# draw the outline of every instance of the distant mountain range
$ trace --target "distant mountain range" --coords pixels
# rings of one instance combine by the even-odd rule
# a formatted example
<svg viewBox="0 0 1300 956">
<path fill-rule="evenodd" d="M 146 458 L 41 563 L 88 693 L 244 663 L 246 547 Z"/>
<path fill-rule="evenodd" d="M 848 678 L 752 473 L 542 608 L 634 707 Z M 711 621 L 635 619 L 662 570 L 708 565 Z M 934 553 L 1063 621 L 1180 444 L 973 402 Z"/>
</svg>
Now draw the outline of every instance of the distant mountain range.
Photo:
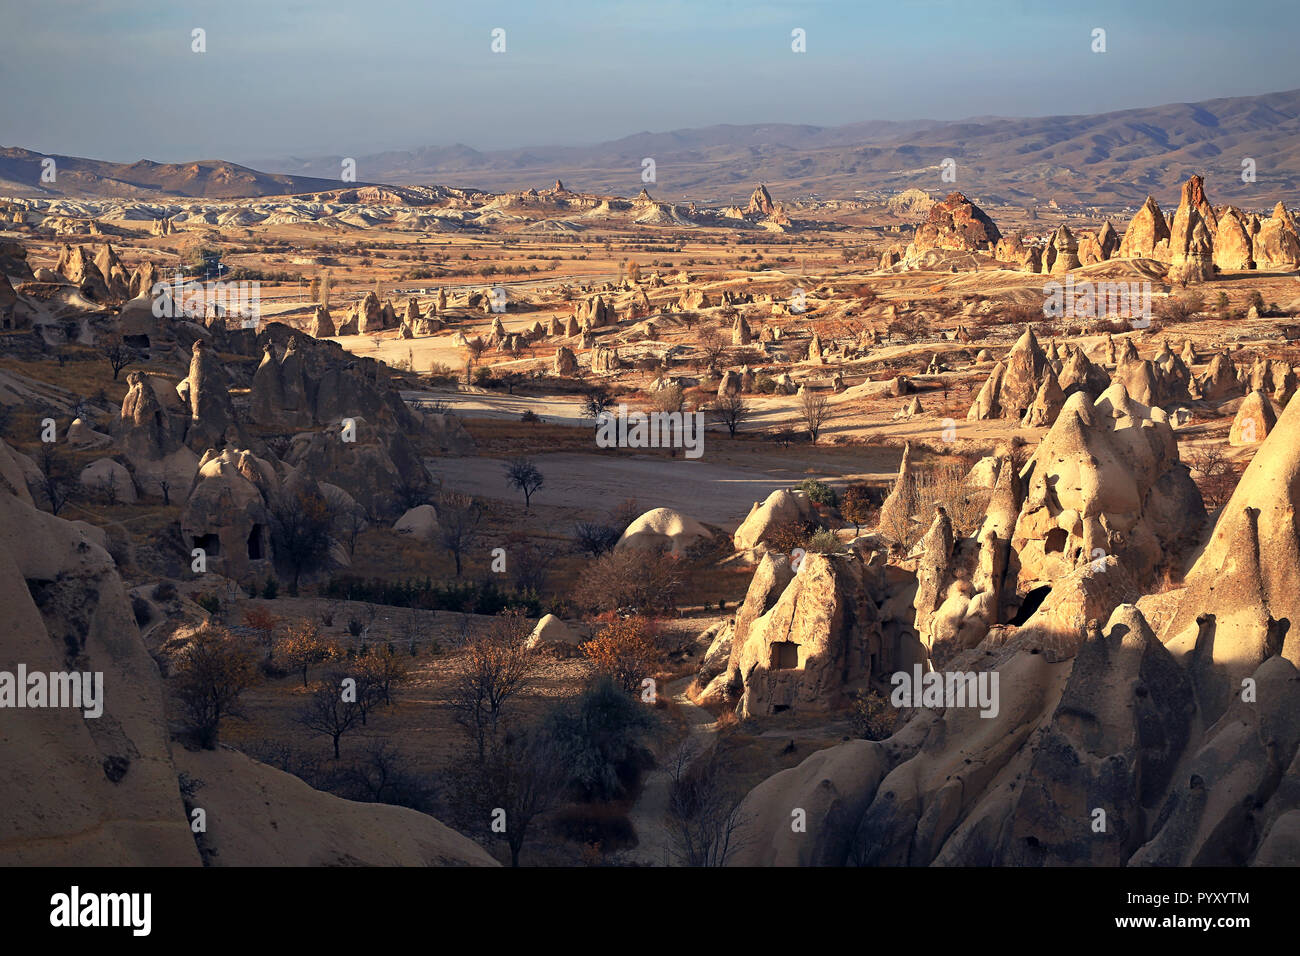
<svg viewBox="0 0 1300 956">
<path fill-rule="evenodd" d="M 208 160 L 179 164 L 162 164 L 144 160 L 129 164 L 119 164 L 98 160 L 34 152 L 23 148 L 0 148 L 0 194 L 15 196 L 51 196 L 81 198 L 120 198 L 143 199 L 170 196 L 222 199 L 243 198 L 338 189 L 342 186 L 337 177 L 326 179 L 263 172 L 226 161 Z M 53 182 L 43 181 L 46 159 L 54 159 Z"/>
<path fill-rule="evenodd" d="M 1093 115 L 1016 118 L 986 117 L 960 121 L 867 122 L 831 127 L 788 125 L 722 125 L 660 133 L 640 133 L 588 147 L 543 147 L 482 151 L 461 145 L 357 156 L 357 174 L 384 183 L 463 185 L 498 191 L 548 187 L 557 178 L 576 191 L 633 195 L 645 184 L 657 199 L 742 202 L 756 181 L 766 182 L 777 200 L 801 197 L 840 198 L 897 192 L 913 186 L 936 194 L 957 188 L 986 202 L 1087 204 L 1114 207 L 1140 204 L 1149 192 L 1166 199 L 1192 171 L 1204 174 L 1211 201 L 1260 206 L 1278 201 L 1300 202 L 1300 89 L 1284 92 L 1142 108 Z M 338 171 L 341 156 L 262 161 L 256 165 L 292 175 L 325 176 Z M 941 180 L 941 163 L 948 157 L 956 161 L 956 182 Z M 1255 160 L 1256 182 L 1242 182 L 1243 159 Z M 642 183 L 642 163 L 654 159 L 656 182 Z"/>
<path fill-rule="evenodd" d="M 371 184 L 467 186 L 501 192 L 550 186 L 558 178 L 574 191 L 631 196 L 645 186 L 656 199 L 742 203 L 756 182 L 765 182 L 775 199 L 880 197 L 916 187 L 937 195 L 957 189 L 983 203 L 1089 205 L 1111 209 L 1139 205 L 1149 192 L 1168 203 L 1189 173 L 1203 173 L 1210 200 L 1263 209 L 1279 200 L 1300 204 L 1300 90 L 1282 92 L 1086 115 L 1027 118 L 984 117 L 959 121 L 866 122 L 830 127 L 782 124 L 709 127 L 633 135 L 587 147 L 542 147 L 481 151 L 461 144 L 356 156 L 356 176 Z M 247 167 L 224 161 L 118 164 L 56 155 L 58 178 L 55 184 L 40 183 L 42 153 L 0 148 L 0 194 L 139 197 L 166 195 L 225 199 L 340 189 L 341 156 L 260 160 Z M 642 181 L 643 160 L 654 160 L 654 182 Z M 955 161 L 955 180 L 940 176 L 946 159 Z M 1253 161 L 1254 182 L 1243 181 L 1243 161 Z"/>
</svg>

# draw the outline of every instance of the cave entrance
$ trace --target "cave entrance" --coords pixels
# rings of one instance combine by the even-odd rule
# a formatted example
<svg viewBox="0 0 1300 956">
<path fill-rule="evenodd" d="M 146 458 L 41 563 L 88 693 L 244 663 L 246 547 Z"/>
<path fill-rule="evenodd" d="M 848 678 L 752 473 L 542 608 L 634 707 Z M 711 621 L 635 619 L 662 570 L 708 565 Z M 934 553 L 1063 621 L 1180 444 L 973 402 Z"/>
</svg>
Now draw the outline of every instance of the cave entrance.
<svg viewBox="0 0 1300 956">
<path fill-rule="evenodd" d="M 1016 626 L 1023 625 L 1039 608 L 1051 592 L 1051 585 L 1044 585 L 1032 589 L 1027 593 L 1016 615 L 1010 624 Z"/>
<path fill-rule="evenodd" d="M 262 560 L 264 557 L 263 534 L 263 527 L 259 524 L 254 524 L 248 538 L 247 545 L 248 558 L 251 560 Z"/>
<path fill-rule="evenodd" d="M 220 541 L 219 536 L 215 533 L 207 533 L 193 538 L 193 548 L 202 549 L 207 557 L 216 557 L 220 555 Z"/>
<path fill-rule="evenodd" d="M 1063 553 L 1068 539 L 1068 533 L 1065 529 L 1057 527 L 1048 531 L 1044 541 L 1044 547 L 1045 553 L 1052 553 L 1054 552 Z"/>
<path fill-rule="evenodd" d="M 770 649 L 770 656 L 769 669 L 773 670 L 784 669 L 795 669 L 799 667 L 798 658 L 799 645 L 791 641 L 773 642 Z"/>
</svg>

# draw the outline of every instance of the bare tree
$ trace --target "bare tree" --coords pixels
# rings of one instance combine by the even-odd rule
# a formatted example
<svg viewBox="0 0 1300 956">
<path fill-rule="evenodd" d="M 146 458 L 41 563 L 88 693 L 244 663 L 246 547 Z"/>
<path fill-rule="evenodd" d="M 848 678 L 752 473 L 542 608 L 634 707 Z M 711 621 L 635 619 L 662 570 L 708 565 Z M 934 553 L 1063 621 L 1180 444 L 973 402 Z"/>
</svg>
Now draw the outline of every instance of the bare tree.
<svg viewBox="0 0 1300 956">
<path fill-rule="evenodd" d="M 43 443 L 41 449 L 41 488 L 49 502 L 52 514 L 57 515 L 72 497 L 75 489 L 75 481 L 66 471 L 64 460 L 53 443 Z"/>
<path fill-rule="evenodd" d="M 108 361 L 113 371 L 113 380 L 118 380 L 120 371 L 137 358 L 137 354 L 135 350 L 126 344 L 119 333 L 114 332 L 102 337 L 99 343 L 100 351 Z"/>
<path fill-rule="evenodd" d="M 340 742 L 342 735 L 354 727 L 362 715 L 361 705 L 353 700 L 347 700 L 340 679 L 322 682 L 315 686 L 298 714 L 298 721 L 307 729 L 331 737 L 335 759 L 340 758 Z"/>
<path fill-rule="evenodd" d="M 544 485 L 544 477 L 533 460 L 521 456 L 510 459 L 507 463 L 505 470 L 508 484 L 522 492 L 525 497 L 525 511 L 528 512 L 531 496 Z"/>
<path fill-rule="evenodd" d="M 668 766 L 670 785 L 668 817 L 677 857 L 684 866 L 720 867 L 725 865 L 729 856 L 744 844 L 737 833 L 744 820 L 739 810 L 741 797 L 724 786 L 721 769 L 714 754 L 695 760 L 695 751 L 689 738 L 677 751 Z"/>
<path fill-rule="evenodd" d="M 351 507 L 343 507 L 335 514 L 335 525 L 336 533 L 346 547 L 349 557 L 355 557 L 355 549 L 360 533 L 368 526 L 369 522 L 364 508 L 358 504 Z"/>
<path fill-rule="evenodd" d="M 488 343 L 480 336 L 467 339 L 465 347 L 467 353 L 466 372 L 466 382 L 470 381 L 472 371 L 488 348 Z"/>
<path fill-rule="evenodd" d="M 729 340 L 715 327 L 705 327 L 698 333 L 697 344 L 704 354 L 708 367 L 718 367 L 729 346 Z"/>
<path fill-rule="evenodd" d="M 799 413 L 808 432 L 812 443 L 816 444 L 820 433 L 831 416 L 831 411 L 828 399 L 825 395 L 814 392 L 806 386 L 799 400 Z"/>
<path fill-rule="evenodd" d="M 728 428 L 729 434 L 733 439 L 740 425 L 749 417 L 751 410 L 749 405 L 739 393 L 722 395 L 711 407 L 714 417 Z"/>
<path fill-rule="evenodd" d="M 250 648 L 224 628 L 206 624 L 195 633 L 186 647 L 176 669 L 175 689 L 196 740 L 202 748 L 216 749 L 221 721 L 226 717 L 239 715 L 238 703 L 243 691 L 256 682 L 257 674 Z"/>
<path fill-rule="evenodd" d="M 507 611 L 495 618 L 483 633 L 467 642 L 452 691 L 451 705 L 457 721 L 465 728 L 475 743 L 480 763 L 485 759 L 489 743 L 494 741 L 503 721 L 508 704 L 527 684 L 536 667 L 536 655 L 526 644 L 532 630 L 526 618 L 516 611 Z"/>
<path fill-rule="evenodd" d="M 439 496 L 436 508 L 438 520 L 438 536 L 440 543 L 454 556 L 457 578 L 462 574 L 463 557 L 478 537 L 480 524 L 483 516 L 483 507 L 471 495 L 445 489 Z"/>
<path fill-rule="evenodd" d="M 302 489 L 296 492 L 286 492 L 274 497 L 270 510 L 273 551 L 276 561 L 291 574 L 289 593 L 296 597 L 301 576 L 330 568 L 333 564 L 330 535 L 335 522 L 333 509 L 326 496 L 313 489 Z"/>
<path fill-rule="evenodd" d="M 172 484 L 171 479 L 164 475 L 155 478 L 155 483 L 164 498 L 164 506 L 170 506 L 170 491 Z"/>
<path fill-rule="evenodd" d="M 586 417 L 596 420 L 613 405 L 612 399 L 603 389 L 595 388 L 587 393 L 583 405 L 583 412 Z"/>
<path fill-rule="evenodd" d="M 548 733 L 538 729 L 529 733 L 516 735 L 495 745 L 477 762 L 470 760 L 457 769 L 451 791 L 458 822 L 467 829 L 476 830 L 499 820 L 504 829 L 490 828 L 494 836 L 505 841 L 510 851 L 512 867 L 518 867 L 521 852 L 532 824 L 539 815 L 552 808 L 563 794 L 568 783 L 567 765 L 562 750 Z"/>
</svg>

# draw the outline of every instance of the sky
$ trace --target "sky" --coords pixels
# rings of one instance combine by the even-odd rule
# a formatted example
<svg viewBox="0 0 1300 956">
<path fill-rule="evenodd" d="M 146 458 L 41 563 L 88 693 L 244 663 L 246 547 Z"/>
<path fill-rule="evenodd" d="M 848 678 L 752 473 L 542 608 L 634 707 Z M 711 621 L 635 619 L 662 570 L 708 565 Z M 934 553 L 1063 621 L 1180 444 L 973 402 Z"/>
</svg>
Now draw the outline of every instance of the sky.
<svg viewBox="0 0 1300 956">
<path fill-rule="evenodd" d="M 899 120 L 1087 113 L 1300 88 L 1300 68 L 1289 45 L 1300 32 L 1300 0 L 1128 0 L 1065 4 L 1054 0 L 807 0 L 779 3 L 726 0 L 329 0 L 45 0 L 39 3 L 0 0 L 0 145 L 124 162 L 346 155 L 462 143 L 481 149 L 542 145 L 586 145 L 627 135 L 717 124 L 788 123 L 831 125 L 877 119 Z M 1091 51 L 1096 28 L 1105 29 L 1106 53 Z M 806 53 L 791 50 L 795 29 L 805 31 Z M 495 29 L 504 30 L 505 53 L 491 51 Z M 204 30 L 205 52 L 193 52 L 193 30 Z"/>
</svg>

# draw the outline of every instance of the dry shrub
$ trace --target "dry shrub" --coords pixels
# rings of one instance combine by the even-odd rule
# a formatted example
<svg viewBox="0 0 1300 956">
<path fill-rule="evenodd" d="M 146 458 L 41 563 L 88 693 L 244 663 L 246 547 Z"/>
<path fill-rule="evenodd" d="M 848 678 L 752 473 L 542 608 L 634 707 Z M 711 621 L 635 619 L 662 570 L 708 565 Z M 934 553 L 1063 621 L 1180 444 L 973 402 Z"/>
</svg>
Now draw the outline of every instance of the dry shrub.
<svg viewBox="0 0 1300 956">
<path fill-rule="evenodd" d="M 955 538 L 970 537 L 977 532 L 984 519 L 992 493 L 991 489 L 970 486 L 964 481 L 969 469 L 961 465 L 939 465 L 913 474 L 900 491 L 904 498 L 905 508 L 891 512 L 896 518 L 891 527 L 881 527 L 880 532 L 909 552 L 928 530 L 936 506 L 942 506 L 951 520 Z"/>
<path fill-rule="evenodd" d="M 599 674 L 607 675 L 622 689 L 630 693 L 640 689 L 642 680 L 655 674 L 663 662 L 664 654 L 660 632 L 649 619 L 638 615 L 614 621 L 604 626 L 593 639 L 582 644 L 581 650 Z"/>
<path fill-rule="evenodd" d="M 610 611 L 622 608 L 634 608 L 644 610 L 667 610 L 673 607 L 675 598 L 682 586 L 684 569 L 681 562 L 663 550 L 626 548 L 613 550 L 601 555 L 587 565 L 573 591 L 573 599 L 578 605 L 599 611 Z"/>
</svg>

